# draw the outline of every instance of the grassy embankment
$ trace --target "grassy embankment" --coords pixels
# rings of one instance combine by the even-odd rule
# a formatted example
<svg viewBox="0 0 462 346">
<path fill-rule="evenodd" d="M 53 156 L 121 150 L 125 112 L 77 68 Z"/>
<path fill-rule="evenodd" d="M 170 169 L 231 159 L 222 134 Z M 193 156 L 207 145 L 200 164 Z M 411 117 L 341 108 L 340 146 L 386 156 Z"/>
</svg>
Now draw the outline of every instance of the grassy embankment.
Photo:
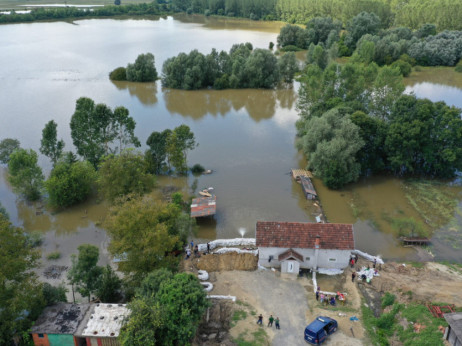
<svg viewBox="0 0 462 346">
<path fill-rule="evenodd" d="M 434 317 L 424 305 L 416 303 L 403 304 L 394 302 L 394 299 L 388 299 L 395 296 L 387 293 L 382 300 L 382 306 L 385 308 L 389 306 L 379 318 L 375 318 L 368 307 L 362 304 L 362 311 L 363 323 L 366 329 L 368 335 L 373 345 L 391 345 L 391 339 L 401 341 L 405 346 L 438 345 L 444 345 L 442 327 L 446 327 L 448 323 L 443 319 Z M 444 303 L 432 303 L 436 305 L 448 305 Z"/>
</svg>

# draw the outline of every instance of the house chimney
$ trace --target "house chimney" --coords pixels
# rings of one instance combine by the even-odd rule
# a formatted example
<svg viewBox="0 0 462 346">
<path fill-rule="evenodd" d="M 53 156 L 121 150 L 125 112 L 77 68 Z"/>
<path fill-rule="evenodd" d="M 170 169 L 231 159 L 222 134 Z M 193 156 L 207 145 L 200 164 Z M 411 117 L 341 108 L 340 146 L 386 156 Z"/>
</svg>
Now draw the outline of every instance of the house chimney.
<svg viewBox="0 0 462 346">
<path fill-rule="evenodd" d="M 318 265 L 318 260 L 320 245 L 320 236 L 318 235 L 316 236 L 315 245 L 315 249 L 313 265 L 312 269 L 313 271 L 317 271 Z"/>
</svg>

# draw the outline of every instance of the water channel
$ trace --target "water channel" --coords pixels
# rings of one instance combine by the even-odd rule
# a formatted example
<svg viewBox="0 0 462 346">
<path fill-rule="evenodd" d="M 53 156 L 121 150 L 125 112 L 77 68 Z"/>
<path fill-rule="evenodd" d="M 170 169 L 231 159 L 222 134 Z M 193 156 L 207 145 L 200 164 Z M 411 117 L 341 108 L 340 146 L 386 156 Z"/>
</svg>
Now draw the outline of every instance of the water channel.
<svg viewBox="0 0 462 346">
<path fill-rule="evenodd" d="M 163 89 L 159 83 L 141 84 L 121 82 L 113 83 L 108 78 L 108 71 L 134 61 L 139 53 L 151 52 L 155 55 L 158 72 L 166 58 L 195 49 L 207 54 L 213 48 L 228 51 L 233 43 L 251 42 L 256 47 L 267 48 L 270 41 L 275 42 L 282 24 L 209 18 L 198 16 L 180 16 L 147 20 L 86 20 L 69 23 L 60 22 L 7 25 L 0 26 L 0 138 L 19 138 L 22 147 L 39 150 L 42 127 L 53 118 L 58 124 L 58 135 L 66 141 L 66 150 L 73 150 L 69 122 L 79 97 L 86 96 L 113 108 L 119 105 L 127 107 L 137 123 L 136 134 L 143 144 L 151 132 L 172 128 L 184 123 L 191 127 L 200 146 L 188 156 L 189 164 L 200 163 L 215 173 L 198 177 L 198 188 L 213 186 L 217 197 L 217 213 L 215 218 L 199 222 L 198 238 L 207 239 L 240 237 L 239 229 L 246 229 L 246 236 L 254 236 L 256 220 L 313 221 L 319 210 L 304 198 L 300 186 L 292 181 L 289 174 L 291 168 L 304 167 L 303 158 L 294 147 L 297 112 L 295 108 L 297 85 L 288 90 L 207 90 L 191 92 Z M 392 230 L 379 219 L 384 212 L 392 215 L 397 210 L 405 216 L 420 217 L 406 199 L 402 182 L 394 178 L 379 177 L 358 182 L 341 191 L 329 191 L 316 179 L 315 184 L 330 222 L 354 223 L 356 244 L 361 250 L 380 254 L 389 259 L 412 260 L 417 258 L 414 250 L 400 247 Z M 0 168 L 0 201 L 7 209 L 13 223 L 24 227 L 26 231 L 41 231 L 45 236 L 44 253 L 61 250 L 67 259 L 81 243 L 88 242 L 100 245 L 103 251 L 108 240 L 100 225 L 107 211 L 107 204 L 93 200 L 59 213 L 51 213 L 39 204 L 29 205 L 20 200 L 11 190 L 5 178 L 5 168 Z M 448 82 L 432 79 L 424 69 L 408 80 L 408 92 L 462 107 L 461 78 L 448 70 Z M 445 239 L 438 239 L 433 251 L 439 259 L 461 260 L 462 256 Z M 159 177 L 159 186 L 174 185 L 188 193 L 195 177 L 183 178 Z M 454 217 L 444 230 L 459 238 L 458 205 L 452 212 Z M 40 156 L 40 164 L 47 173 L 51 166 L 46 157 Z M 460 202 L 459 187 L 453 187 L 454 193 Z"/>
</svg>

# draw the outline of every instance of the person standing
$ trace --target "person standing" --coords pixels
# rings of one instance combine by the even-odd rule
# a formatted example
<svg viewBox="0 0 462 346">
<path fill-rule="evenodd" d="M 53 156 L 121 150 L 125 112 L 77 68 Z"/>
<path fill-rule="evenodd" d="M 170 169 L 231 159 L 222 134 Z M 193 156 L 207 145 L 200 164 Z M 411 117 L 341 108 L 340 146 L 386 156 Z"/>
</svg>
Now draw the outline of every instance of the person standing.
<svg viewBox="0 0 462 346">
<path fill-rule="evenodd" d="M 272 327 L 274 319 L 272 315 L 270 315 L 268 325 L 266 326 L 271 327 Z"/>
<path fill-rule="evenodd" d="M 280 321 L 278 317 L 276 317 L 275 322 L 276 329 L 280 329 Z"/>
<path fill-rule="evenodd" d="M 192 250 L 194 247 L 194 241 L 192 240 L 190 244 Z"/>
<path fill-rule="evenodd" d="M 316 299 L 318 302 L 319 298 L 319 291 L 316 291 Z"/>
<path fill-rule="evenodd" d="M 321 293 L 320 300 L 321 305 L 322 304 L 325 298 L 323 293 Z"/>
<path fill-rule="evenodd" d="M 352 277 L 351 275 L 352 279 L 352 282 L 354 282 L 356 275 L 356 273 L 354 272 L 352 272 Z"/>
<path fill-rule="evenodd" d="M 262 325 L 263 317 L 261 313 L 258 317 L 258 319 L 257 324 L 258 324 Z"/>
<path fill-rule="evenodd" d="M 208 241 L 207 246 L 207 253 L 210 253 L 210 244 Z"/>
</svg>

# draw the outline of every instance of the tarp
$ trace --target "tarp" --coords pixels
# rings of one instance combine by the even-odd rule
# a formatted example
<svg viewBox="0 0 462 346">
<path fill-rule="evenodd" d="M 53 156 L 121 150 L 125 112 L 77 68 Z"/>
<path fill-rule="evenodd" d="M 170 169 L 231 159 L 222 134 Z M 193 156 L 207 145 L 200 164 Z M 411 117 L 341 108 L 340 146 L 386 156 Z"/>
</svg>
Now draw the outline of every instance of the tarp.
<svg viewBox="0 0 462 346">
<path fill-rule="evenodd" d="M 256 239 L 254 238 L 236 238 L 234 239 L 219 239 L 212 241 L 209 242 L 210 247 L 210 251 L 218 247 L 242 246 L 255 246 L 256 244 Z M 200 244 L 198 245 L 198 249 L 201 253 L 207 251 L 207 243 L 205 244 Z"/>
<path fill-rule="evenodd" d="M 258 250 L 246 250 L 238 248 L 222 248 L 212 252 L 215 254 L 221 254 L 234 252 L 240 254 L 251 254 L 255 256 L 259 255 L 258 254 Z"/>
<path fill-rule="evenodd" d="M 356 254 L 372 262 L 373 262 L 375 258 L 377 262 L 379 264 L 384 264 L 384 261 L 382 260 L 380 255 L 374 256 L 371 255 L 356 249 L 351 252 L 354 254 Z"/>
<path fill-rule="evenodd" d="M 223 299 L 227 300 L 225 299 L 232 300 L 234 302 L 236 301 L 236 297 L 234 296 L 215 295 L 207 295 L 207 298 L 210 299 Z"/>
</svg>

